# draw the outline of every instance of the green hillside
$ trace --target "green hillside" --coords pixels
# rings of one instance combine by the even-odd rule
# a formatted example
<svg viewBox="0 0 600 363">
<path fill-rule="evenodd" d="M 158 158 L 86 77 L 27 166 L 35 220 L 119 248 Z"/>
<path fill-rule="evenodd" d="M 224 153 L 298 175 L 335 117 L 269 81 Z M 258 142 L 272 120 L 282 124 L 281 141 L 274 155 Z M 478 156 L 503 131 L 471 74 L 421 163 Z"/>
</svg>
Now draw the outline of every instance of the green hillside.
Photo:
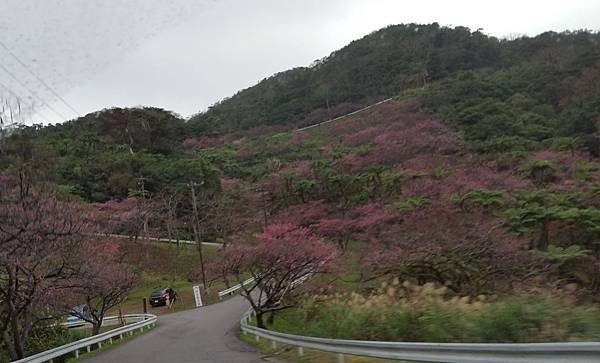
<svg viewBox="0 0 600 363">
<path fill-rule="evenodd" d="M 6 146 L 9 159 L 15 144 L 24 143 L 28 153 L 37 151 L 45 158 L 52 158 L 52 162 L 39 161 L 46 177 L 88 201 L 105 201 L 112 198 L 123 198 L 138 188 L 139 178 L 146 178 L 148 191 L 156 192 L 175 179 L 190 178 L 172 170 L 165 174 L 166 165 L 188 163 L 191 156 L 186 146 L 195 145 L 210 136 L 219 136 L 224 140 L 238 138 L 242 135 L 281 130 L 317 123 L 389 97 L 399 96 L 415 112 L 434 113 L 463 136 L 471 148 L 503 158 L 512 158 L 516 153 L 533 150 L 585 150 L 593 156 L 600 156 L 600 144 L 597 131 L 600 108 L 600 34 L 583 31 L 560 33 L 548 32 L 535 37 L 500 40 L 463 27 L 449 28 L 435 24 L 425 25 L 410 24 L 387 27 L 353 42 L 311 66 L 279 73 L 211 107 L 207 112 L 196 115 L 187 121 L 161 109 L 114 109 L 100 111 L 61 125 L 45 127 L 24 127 L 14 134 Z"/>
</svg>

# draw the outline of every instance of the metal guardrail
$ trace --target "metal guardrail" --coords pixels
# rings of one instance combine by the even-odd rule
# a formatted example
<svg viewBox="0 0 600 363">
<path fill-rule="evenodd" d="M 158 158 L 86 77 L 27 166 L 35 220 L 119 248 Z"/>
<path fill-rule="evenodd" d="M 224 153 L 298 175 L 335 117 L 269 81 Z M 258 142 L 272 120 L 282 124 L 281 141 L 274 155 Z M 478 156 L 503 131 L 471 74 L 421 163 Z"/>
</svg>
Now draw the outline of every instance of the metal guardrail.
<svg viewBox="0 0 600 363">
<path fill-rule="evenodd" d="M 250 333 L 255 335 L 257 341 L 262 338 L 272 341 L 273 346 L 280 343 L 298 347 L 298 354 L 303 356 L 303 348 L 307 348 L 336 353 L 338 363 L 344 363 L 344 355 L 355 355 L 389 359 L 425 362 L 468 363 L 595 363 L 600 362 L 600 343 L 572 343 L 494 344 L 456 343 L 417 343 L 350 340 L 333 339 L 301 336 L 266 330 L 248 324 L 253 311 L 249 310 L 242 318 L 240 322 L 244 334 Z"/>
<path fill-rule="evenodd" d="M 141 332 L 145 330 L 154 327 L 157 321 L 157 316 L 150 314 L 128 314 L 121 317 L 126 320 L 139 320 L 139 321 L 90 337 L 86 338 L 51 349 L 13 362 L 14 363 L 38 363 L 51 361 L 56 358 L 72 353 L 78 358 L 81 350 L 89 353 L 94 345 L 101 349 L 103 343 L 107 341 L 111 345 L 114 337 L 119 337 L 121 340 L 126 334 L 133 335 L 134 331 L 138 330 Z M 119 319 L 119 317 L 106 317 L 104 321 Z M 67 327 L 69 323 L 63 325 Z"/>
<path fill-rule="evenodd" d="M 173 243 L 177 243 L 189 245 L 196 245 L 197 243 L 191 240 L 180 240 L 164 238 L 138 236 L 138 239 L 143 240 L 147 240 L 160 242 Z M 95 235 L 101 236 L 105 236 L 117 238 L 126 238 L 130 240 L 131 236 L 115 234 L 99 233 Z M 223 247 L 223 243 L 211 242 L 199 242 L 203 245 L 210 246 Z"/>
<path fill-rule="evenodd" d="M 392 97 L 367 106 L 349 113 L 328 120 L 315 124 L 304 127 L 294 130 L 294 132 L 298 132 L 303 131 L 317 127 L 348 117 L 362 112 L 384 103 L 389 102 L 393 100 L 393 97 Z"/>
<path fill-rule="evenodd" d="M 245 286 L 253 282 L 254 282 L 254 278 L 249 278 L 241 283 L 233 286 L 229 288 L 218 292 L 219 299 L 226 295 L 231 294 L 235 292 L 243 286 L 241 285 Z"/>
<path fill-rule="evenodd" d="M 144 320 L 144 314 L 128 314 L 120 316 L 108 316 L 103 319 L 103 326 L 105 326 L 109 323 L 114 322 L 127 324 L 130 321 L 135 321 Z M 72 328 L 84 326 L 91 326 L 92 324 L 88 322 L 81 319 L 77 319 L 79 320 L 68 322 L 60 323 L 60 326 L 67 328 Z"/>
</svg>

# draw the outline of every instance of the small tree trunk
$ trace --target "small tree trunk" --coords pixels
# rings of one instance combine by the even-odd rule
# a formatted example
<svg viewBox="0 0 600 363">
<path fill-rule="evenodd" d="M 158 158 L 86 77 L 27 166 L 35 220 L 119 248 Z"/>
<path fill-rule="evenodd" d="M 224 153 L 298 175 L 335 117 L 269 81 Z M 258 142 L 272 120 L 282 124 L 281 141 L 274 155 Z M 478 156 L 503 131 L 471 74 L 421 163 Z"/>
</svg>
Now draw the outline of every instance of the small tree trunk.
<svg viewBox="0 0 600 363">
<path fill-rule="evenodd" d="M 173 238 L 171 225 L 171 221 L 170 214 L 166 222 L 167 228 L 167 230 L 169 242 L 168 244 L 170 248 L 172 245 L 172 240 Z"/>
<path fill-rule="evenodd" d="M 223 247 L 221 248 L 225 249 L 228 245 L 228 241 L 226 233 L 224 232 L 222 235 L 222 239 Z"/>
<path fill-rule="evenodd" d="M 6 330 L 3 334 L 3 340 L 5 349 L 7 350 L 11 360 L 17 360 L 22 358 L 24 357 L 19 357 L 16 351 L 9 334 Z"/>
<path fill-rule="evenodd" d="M 25 357 L 25 349 L 23 341 L 19 338 L 18 342 L 15 345 L 15 346 L 19 359 L 21 359 Z"/>
<path fill-rule="evenodd" d="M 275 319 L 275 311 L 272 311 L 269 315 L 268 319 L 267 320 L 268 324 L 271 326 L 273 326 Z"/>
<path fill-rule="evenodd" d="M 101 323 L 96 322 L 92 324 L 92 335 L 96 335 L 99 334 L 101 326 Z"/>
<path fill-rule="evenodd" d="M 544 251 L 546 250 L 548 246 L 549 236 L 549 230 L 548 221 L 543 221 L 540 227 L 540 234 L 537 243 L 537 249 Z"/>
<path fill-rule="evenodd" d="M 24 326 L 20 328 L 18 322 L 18 317 L 13 317 L 10 322 L 12 331 L 13 348 L 15 352 L 18 359 L 21 359 L 25 357 L 25 349 L 24 344 L 25 346 L 24 337 L 19 333 L 27 328 Z M 24 321 L 22 324 L 26 324 Z"/>
<path fill-rule="evenodd" d="M 258 312 L 256 313 L 257 327 L 261 328 L 266 329 L 266 326 L 265 326 L 263 317 L 264 313 L 262 312 Z"/>
<path fill-rule="evenodd" d="M 223 277 L 222 277 L 226 287 L 228 288 L 231 287 L 230 284 L 230 282 L 228 278 L 227 273 L 225 273 L 224 272 Z"/>
</svg>

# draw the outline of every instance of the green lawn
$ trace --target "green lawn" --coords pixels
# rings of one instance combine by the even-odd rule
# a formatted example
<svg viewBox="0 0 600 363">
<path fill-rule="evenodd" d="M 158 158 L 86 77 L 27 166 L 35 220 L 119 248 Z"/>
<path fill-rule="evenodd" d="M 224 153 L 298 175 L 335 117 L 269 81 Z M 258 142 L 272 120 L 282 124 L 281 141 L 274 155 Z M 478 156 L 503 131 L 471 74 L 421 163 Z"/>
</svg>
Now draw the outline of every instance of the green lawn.
<svg viewBox="0 0 600 363">
<path fill-rule="evenodd" d="M 141 284 L 130 293 L 127 300 L 120 308 L 123 314 L 130 313 L 138 313 L 143 311 L 143 298 L 148 299 L 153 290 L 162 287 L 172 287 L 178 293 L 178 299 L 171 308 L 162 306 L 154 308 L 147 303 L 148 311 L 153 314 L 160 315 L 195 308 L 195 301 L 192 286 L 200 284 L 200 261 L 197 247 L 193 245 L 178 245 L 152 242 L 137 243 L 130 241 L 126 241 L 124 246 L 128 251 L 127 260 L 141 276 L 142 280 Z M 209 285 L 209 295 L 204 297 L 204 305 L 218 301 L 217 292 L 225 288 L 225 284 L 221 281 L 211 281 Z M 208 264 L 217 252 L 219 248 L 215 246 L 203 246 L 204 263 Z M 115 307 L 109 314 L 118 314 L 119 307 Z"/>
</svg>

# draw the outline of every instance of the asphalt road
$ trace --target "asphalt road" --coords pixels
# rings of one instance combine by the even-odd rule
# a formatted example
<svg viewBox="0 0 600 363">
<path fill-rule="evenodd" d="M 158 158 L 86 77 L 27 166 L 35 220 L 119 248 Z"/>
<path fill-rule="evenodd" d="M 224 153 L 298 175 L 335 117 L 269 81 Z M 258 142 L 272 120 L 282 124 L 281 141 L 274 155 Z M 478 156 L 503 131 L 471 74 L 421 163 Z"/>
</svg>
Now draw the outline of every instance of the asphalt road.
<svg viewBox="0 0 600 363">
<path fill-rule="evenodd" d="M 135 363 L 168 362 L 207 362 L 234 363 L 263 362 L 262 356 L 258 350 L 239 340 L 237 336 L 239 329 L 239 320 L 241 316 L 247 309 L 248 305 L 242 297 L 236 296 L 224 302 L 188 311 L 160 316 L 156 328 L 132 340 L 86 360 L 86 362 L 101 363 L 107 362 L 112 363 L 128 362 Z"/>
</svg>

